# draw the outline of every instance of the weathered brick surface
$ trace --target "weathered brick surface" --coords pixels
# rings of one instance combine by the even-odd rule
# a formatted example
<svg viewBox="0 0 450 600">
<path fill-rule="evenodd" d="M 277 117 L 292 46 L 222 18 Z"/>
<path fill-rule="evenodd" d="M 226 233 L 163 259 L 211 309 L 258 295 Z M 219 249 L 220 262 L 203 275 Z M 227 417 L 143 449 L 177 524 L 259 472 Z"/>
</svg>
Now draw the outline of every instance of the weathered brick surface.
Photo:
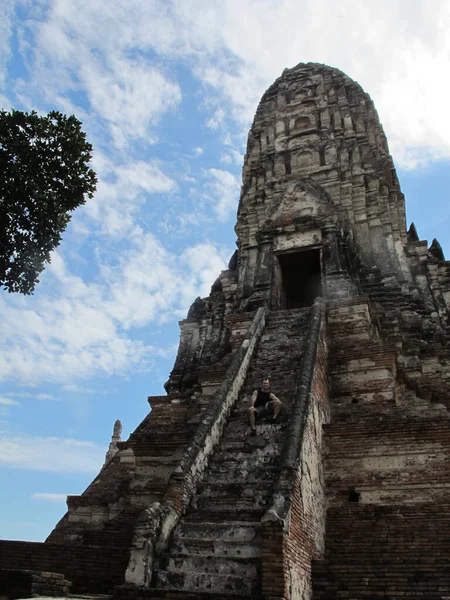
<svg viewBox="0 0 450 600">
<path fill-rule="evenodd" d="M 357 488 L 363 502 L 392 503 L 415 501 L 440 501 L 450 497 L 450 420 L 447 411 L 414 412 L 404 408 L 391 407 L 375 413 L 373 407 L 363 410 L 356 408 L 346 418 L 342 415 L 327 427 L 327 444 L 326 477 L 329 500 L 346 504 L 350 488 Z"/>
<path fill-rule="evenodd" d="M 65 578 L 72 582 L 72 592 L 108 593 L 117 585 L 123 582 L 128 559 L 120 547 L 114 548 L 102 547 L 104 548 L 74 547 L 32 542 L 8 541 L 0 540 L 0 564 L 2 569 L 25 570 L 63 573 Z"/>
<path fill-rule="evenodd" d="M 327 548 L 324 560 L 314 564 L 315 593 L 314 600 L 378 598 L 388 598 L 392 600 L 409 600 L 420 598 L 428 600 L 445 598 L 450 593 L 450 508 L 448 504 L 437 504 L 427 504 L 379 506 L 354 504 L 329 509 L 327 519 Z"/>
<path fill-rule="evenodd" d="M 63 597 L 68 595 L 71 586 L 71 582 L 65 579 L 63 574 L 58 573 L 26 570 L 17 570 L 0 568 L 0 594 L 7 593 L 6 600 L 12 600 L 37 596 L 46 596 Z"/>
<path fill-rule="evenodd" d="M 195 416 L 200 412 L 181 395 L 177 397 L 149 397 L 152 410 L 127 441 L 118 443 L 118 452 L 81 496 L 68 496 L 68 512 L 47 539 L 47 543 L 65 546 L 60 557 L 67 557 L 67 567 L 62 569 L 65 573 L 72 565 L 70 547 L 83 547 L 96 554 L 100 554 L 103 548 L 114 556 L 113 581 L 115 585 L 123 582 L 132 544 L 136 523 L 143 510 L 152 502 L 161 500 L 166 490 L 170 474 L 181 458 L 197 427 Z M 96 571 L 111 590 L 114 585 L 109 581 L 110 567 L 102 559 Z M 84 575 L 81 571 L 74 579 L 74 587 L 80 581 L 84 582 Z M 82 583 L 83 589 L 89 589 L 89 585 Z M 66 565 L 62 559 L 58 564 Z"/>
<path fill-rule="evenodd" d="M 368 340 L 369 344 L 359 350 L 355 343 L 343 342 L 335 329 L 330 337 L 330 367 L 332 387 L 332 420 L 325 428 L 326 453 L 325 472 L 328 506 L 326 524 L 325 558 L 315 562 L 313 568 L 314 600 L 374 598 L 388 598 L 392 600 L 443 598 L 450 594 L 450 579 L 448 572 L 450 557 L 450 484 L 450 415 L 444 406 L 430 403 L 399 382 L 396 364 L 389 366 L 390 351 L 383 350 L 383 338 L 373 331 Z M 346 309 L 330 306 L 331 319 L 349 322 L 352 305 L 348 303 Z M 346 373 L 346 381 L 334 376 L 335 372 Z M 401 348 L 397 347 L 394 357 L 398 358 Z M 369 389 L 377 390 L 375 394 L 365 393 Z M 380 369 L 387 369 L 387 377 Z"/>
</svg>

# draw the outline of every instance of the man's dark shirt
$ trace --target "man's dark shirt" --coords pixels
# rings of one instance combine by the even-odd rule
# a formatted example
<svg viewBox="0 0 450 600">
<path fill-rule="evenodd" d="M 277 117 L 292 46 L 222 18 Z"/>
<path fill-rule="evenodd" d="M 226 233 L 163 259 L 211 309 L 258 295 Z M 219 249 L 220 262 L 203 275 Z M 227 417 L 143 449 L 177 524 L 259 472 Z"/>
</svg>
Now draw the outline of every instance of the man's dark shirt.
<svg viewBox="0 0 450 600">
<path fill-rule="evenodd" d="M 265 391 L 261 389 L 258 392 L 257 398 L 254 405 L 256 409 L 257 408 L 263 406 L 265 406 L 266 403 L 270 401 L 270 397 L 271 393 L 270 391 Z"/>
</svg>

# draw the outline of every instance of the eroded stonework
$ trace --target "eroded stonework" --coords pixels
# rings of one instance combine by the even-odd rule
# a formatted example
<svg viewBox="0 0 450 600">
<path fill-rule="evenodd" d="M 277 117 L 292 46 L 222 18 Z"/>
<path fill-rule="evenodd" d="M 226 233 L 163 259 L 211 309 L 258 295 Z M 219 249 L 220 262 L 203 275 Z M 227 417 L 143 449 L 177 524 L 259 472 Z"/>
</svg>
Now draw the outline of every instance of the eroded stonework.
<svg viewBox="0 0 450 600">
<path fill-rule="evenodd" d="M 236 227 L 238 249 L 212 287 L 209 297 L 196 299 L 181 326 L 180 344 L 175 364 L 166 385 L 167 396 L 149 398 L 152 410 L 126 442 L 116 428 L 103 470 L 81 496 L 68 497 L 68 511 L 43 545 L 0 541 L 0 562 L 6 568 L 63 573 L 75 592 L 113 593 L 115 599 L 174 598 L 229 598 L 328 600 L 341 598 L 439 599 L 450 597 L 450 509 L 449 336 L 450 267 L 438 242 L 420 242 L 414 224 L 406 231 L 404 200 L 382 128 L 370 97 L 341 71 L 323 65 L 303 64 L 285 71 L 263 96 L 249 134 Z M 250 396 L 269 373 L 275 393 L 284 401 L 281 416 L 276 423 L 265 417 L 257 424 L 257 435 L 252 437 L 246 420 Z"/>
</svg>

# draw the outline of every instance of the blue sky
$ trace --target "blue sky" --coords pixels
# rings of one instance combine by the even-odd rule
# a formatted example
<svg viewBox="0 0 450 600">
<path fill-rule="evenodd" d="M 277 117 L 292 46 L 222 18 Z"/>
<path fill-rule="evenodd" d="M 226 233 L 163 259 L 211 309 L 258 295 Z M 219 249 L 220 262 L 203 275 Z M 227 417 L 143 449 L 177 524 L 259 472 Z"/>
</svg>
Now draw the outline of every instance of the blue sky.
<svg viewBox="0 0 450 600">
<path fill-rule="evenodd" d="M 406 199 L 408 223 L 415 221 L 421 239 L 438 238 L 449 257 L 450 121 L 447 104 L 450 93 L 450 4 L 445 0 L 402 0 L 345 0 L 341 2 L 308 0 L 89 0 L 3 0 L 0 27 L 0 107 L 45 112 L 55 109 L 78 116 L 94 148 L 93 166 L 100 178 L 96 196 L 76 212 L 32 298 L 0 292 L 1 339 L 0 366 L 0 538 L 43 540 L 65 511 L 65 495 L 81 493 L 101 467 L 116 418 L 121 418 L 126 438 L 148 412 L 147 395 L 161 394 L 174 360 L 179 336 L 177 324 L 197 295 L 206 296 L 215 278 L 224 267 L 235 248 L 234 226 L 247 133 L 261 95 L 285 67 L 312 60 L 336 66 L 358 81 L 373 98 L 388 138 Z"/>
</svg>

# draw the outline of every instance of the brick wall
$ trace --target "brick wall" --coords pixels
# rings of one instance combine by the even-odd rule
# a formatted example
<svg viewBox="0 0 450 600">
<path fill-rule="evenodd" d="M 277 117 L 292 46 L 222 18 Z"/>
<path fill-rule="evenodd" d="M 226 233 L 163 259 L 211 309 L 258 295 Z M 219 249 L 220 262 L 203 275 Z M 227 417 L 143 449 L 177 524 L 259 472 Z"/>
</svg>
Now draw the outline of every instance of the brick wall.
<svg viewBox="0 0 450 600">
<path fill-rule="evenodd" d="M 325 336 L 325 324 L 323 324 L 318 350 L 311 393 L 312 397 L 302 450 L 301 467 L 297 474 L 296 483 L 292 497 L 291 522 L 289 531 L 284 537 L 283 551 L 284 559 L 284 598 L 288 599 L 301 598 L 305 600 L 311 596 L 311 561 L 324 552 L 325 521 L 325 498 L 324 479 L 322 471 L 322 425 L 328 418 L 327 350 Z"/>
<path fill-rule="evenodd" d="M 68 595 L 71 583 L 65 579 L 63 574 L 50 572 L 16 570 L 0 569 L 0 593 L 8 600 L 13 600 L 37 595 L 42 596 L 46 596 L 63 597 Z"/>
<path fill-rule="evenodd" d="M 326 426 L 328 454 L 325 464 L 328 498 L 334 504 L 347 504 L 350 489 L 355 489 L 360 494 L 360 503 L 395 504 L 406 502 L 448 502 L 450 495 L 448 484 L 450 476 L 450 422 L 447 411 L 429 408 L 414 412 L 411 408 L 375 407 L 354 405 L 352 412 L 341 413 L 332 424 Z"/>
<path fill-rule="evenodd" d="M 410 600 L 417 598 L 441 600 L 450 596 L 450 542 L 449 479 L 450 417 L 444 406 L 430 403 L 426 397 L 420 397 L 406 385 L 401 373 L 400 346 L 393 351 L 369 326 L 359 342 L 362 311 L 350 305 L 331 306 L 330 366 L 332 422 L 324 427 L 325 444 L 324 467 L 327 495 L 326 542 L 324 558 L 313 562 L 313 600 L 363 599 Z M 397 311 L 399 302 L 397 296 L 390 294 L 389 302 Z"/>
<path fill-rule="evenodd" d="M 314 564 L 314 600 L 333 600 L 353 598 L 376 598 L 410 600 L 414 599 L 439 600 L 450 597 L 450 506 L 446 504 L 424 504 L 383 506 L 377 505 L 363 505 L 357 503 L 346 506 L 329 508 L 327 515 L 327 542 L 326 559 Z"/>
<path fill-rule="evenodd" d="M 114 586 L 123 583 L 127 560 L 124 560 L 124 551 L 119 548 L 72 547 L 34 542 L 10 541 L 0 540 L 0 564 L 3 569 L 15 569 L 39 571 L 56 572 L 64 575 L 66 579 L 72 582 L 72 592 L 109 593 Z"/>
</svg>

